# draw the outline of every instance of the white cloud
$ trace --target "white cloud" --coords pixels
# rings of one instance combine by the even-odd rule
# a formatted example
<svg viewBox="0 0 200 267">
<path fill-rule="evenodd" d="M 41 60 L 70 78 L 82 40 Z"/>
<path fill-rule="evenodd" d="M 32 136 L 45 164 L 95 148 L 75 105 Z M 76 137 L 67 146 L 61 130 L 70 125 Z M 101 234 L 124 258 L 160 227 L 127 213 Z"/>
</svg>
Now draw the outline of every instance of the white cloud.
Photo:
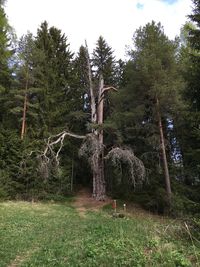
<svg viewBox="0 0 200 267">
<path fill-rule="evenodd" d="M 7 0 L 6 12 L 8 16 L 10 23 L 14 28 L 19 38 L 23 34 L 30 30 L 34 35 L 42 21 L 47 20 L 50 26 L 55 26 L 61 29 L 68 37 L 72 51 L 77 51 L 86 38 L 91 51 L 95 46 L 96 41 L 101 34 L 106 39 L 108 43 L 115 51 L 116 56 L 124 58 L 125 50 L 125 45 L 131 45 L 131 41 L 133 33 L 139 26 L 143 26 L 148 22 L 154 20 L 161 23 L 164 27 L 165 31 L 169 38 L 173 38 L 179 34 L 180 27 L 185 23 L 187 15 L 191 13 L 192 0 L 179 0 L 173 4 L 169 5 L 159 0 L 59 0 L 55 1 L 51 0 Z M 138 8 L 138 3 L 144 7 Z"/>
</svg>

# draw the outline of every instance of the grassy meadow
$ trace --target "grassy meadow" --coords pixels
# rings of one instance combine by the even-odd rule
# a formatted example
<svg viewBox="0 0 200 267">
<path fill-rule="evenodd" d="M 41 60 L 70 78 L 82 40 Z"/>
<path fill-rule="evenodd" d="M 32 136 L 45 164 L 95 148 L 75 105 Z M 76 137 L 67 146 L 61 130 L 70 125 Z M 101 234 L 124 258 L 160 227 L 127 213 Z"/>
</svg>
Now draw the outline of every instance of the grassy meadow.
<svg viewBox="0 0 200 267">
<path fill-rule="evenodd" d="M 0 267 L 14 267 L 19 266 L 23 267 L 64 266 L 76 267 L 83 266 L 87 267 L 94 266 L 131 266 L 135 267 L 140 266 L 164 266 L 168 267 L 179 266 L 200 266 L 200 244 L 187 230 L 183 223 L 174 220 L 146 214 L 128 216 L 125 218 L 113 218 L 110 209 L 104 209 L 100 211 L 95 211 L 85 210 L 84 215 L 79 213 L 73 206 L 71 202 L 57 203 L 53 202 L 45 203 L 11 202 L 2 202 L 0 205 Z"/>
</svg>

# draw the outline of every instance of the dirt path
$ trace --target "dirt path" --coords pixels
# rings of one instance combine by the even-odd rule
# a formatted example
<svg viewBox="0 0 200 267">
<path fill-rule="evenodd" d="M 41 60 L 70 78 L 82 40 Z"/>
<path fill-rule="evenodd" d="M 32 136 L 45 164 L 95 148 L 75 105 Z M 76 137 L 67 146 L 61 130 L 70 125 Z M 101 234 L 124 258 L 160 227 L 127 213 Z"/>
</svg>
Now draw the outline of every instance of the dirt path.
<svg viewBox="0 0 200 267">
<path fill-rule="evenodd" d="M 89 189 L 85 188 L 81 188 L 76 195 L 75 202 L 74 200 L 73 205 L 76 209 L 78 213 L 81 218 L 86 218 L 86 215 L 87 211 L 98 211 L 104 206 L 112 203 L 113 200 L 110 198 L 108 198 L 104 201 L 96 201 L 96 200 L 92 198 L 92 194 Z M 130 217 L 146 218 L 147 217 L 157 220 L 161 221 L 165 220 L 163 216 L 154 214 L 149 211 L 145 210 L 138 205 L 134 203 L 129 202 L 125 202 L 126 204 L 126 215 Z M 117 211 L 123 213 L 123 206 L 120 202 L 120 204 L 117 203 Z"/>
<path fill-rule="evenodd" d="M 92 198 L 91 193 L 87 188 L 83 188 L 77 193 L 76 198 L 73 204 L 73 205 L 79 213 L 80 217 L 85 218 L 86 216 L 86 211 L 88 210 L 93 211 L 97 211 L 103 207 L 103 206 L 111 203 L 111 199 L 108 198 L 104 201 L 96 201 L 96 200 Z"/>
</svg>

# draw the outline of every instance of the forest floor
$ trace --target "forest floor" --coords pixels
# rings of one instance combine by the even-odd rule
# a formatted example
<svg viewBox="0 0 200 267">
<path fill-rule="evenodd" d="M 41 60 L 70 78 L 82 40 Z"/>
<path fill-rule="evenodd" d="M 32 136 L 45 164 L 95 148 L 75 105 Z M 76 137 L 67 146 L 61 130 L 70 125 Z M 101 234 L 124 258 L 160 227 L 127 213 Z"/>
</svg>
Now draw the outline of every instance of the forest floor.
<svg viewBox="0 0 200 267">
<path fill-rule="evenodd" d="M 69 198 L 64 202 L 37 202 L 33 203 L 25 202 L 16 202 L 8 201 L 0 203 L 0 267 L 28 267 L 61 266 L 77 267 L 81 266 L 86 267 L 110 267 L 118 266 L 143 267 L 158 266 L 175 267 L 200 266 L 200 242 L 192 237 L 193 233 L 189 233 L 185 227 L 183 222 L 160 216 L 153 215 L 145 211 L 134 205 L 127 204 L 127 210 L 125 218 L 114 218 L 110 198 L 104 202 L 96 202 L 90 196 L 89 191 L 81 190 L 74 199 Z M 118 201 L 118 211 L 122 210 L 123 202 Z"/>
</svg>

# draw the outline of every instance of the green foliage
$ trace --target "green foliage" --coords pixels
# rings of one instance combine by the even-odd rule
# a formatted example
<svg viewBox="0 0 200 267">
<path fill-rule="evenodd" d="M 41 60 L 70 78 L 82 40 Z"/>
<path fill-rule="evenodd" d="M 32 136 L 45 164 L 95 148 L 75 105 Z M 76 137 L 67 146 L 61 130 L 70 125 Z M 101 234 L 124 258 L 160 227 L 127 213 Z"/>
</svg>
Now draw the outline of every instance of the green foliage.
<svg viewBox="0 0 200 267">
<path fill-rule="evenodd" d="M 186 197 L 181 195 L 175 194 L 172 199 L 172 214 L 176 216 L 184 216 L 182 217 L 189 215 L 187 216 L 194 214 L 192 215 L 199 214 L 200 212 L 200 204 L 197 202 L 191 200 Z"/>
<path fill-rule="evenodd" d="M 199 83 L 200 61 L 200 49 L 199 45 L 200 41 L 199 37 L 200 35 L 200 22 L 199 18 L 200 10 L 200 4 L 199 0 L 194 0 L 193 14 L 188 17 L 191 19 L 192 27 L 190 24 L 185 30 L 186 40 L 183 44 L 181 48 L 180 55 L 180 63 L 181 67 L 180 69 L 184 78 L 186 85 L 182 95 L 187 105 L 186 110 L 182 113 L 183 115 L 178 118 L 177 123 L 177 134 L 181 148 L 184 162 L 184 173 L 185 183 L 189 185 L 193 184 L 198 183 L 200 175 L 199 165 L 200 155 L 199 143 L 200 137 L 199 125 L 200 121 L 200 88 Z"/>
<path fill-rule="evenodd" d="M 200 5 L 199 0 L 193 0 L 193 13 L 189 16 L 192 23 L 187 23 L 184 27 L 181 34 L 181 42 L 169 40 L 160 23 L 151 22 L 137 30 L 133 37 L 134 48 L 129 50 L 129 60 L 125 62 L 115 59 L 112 47 L 108 45 L 105 39 L 100 36 L 91 56 L 92 78 L 94 89 L 98 88 L 100 74 L 104 77 L 105 86 L 110 85 L 117 87 L 119 91 L 115 94 L 107 95 L 104 105 L 104 125 L 91 124 L 89 85 L 87 58 L 85 47 L 81 46 L 76 57 L 70 50 L 70 44 L 65 34 L 55 27 L 50 27 L 46 21 L 41 24 L 35 37 L 30 32 L 20 39 L 15 51 L 13 48 L 13 34 L 8 22 L 4 9 L 4 1 L 0 1 L 0 146 L 0 198 L 5 199 L 16 198 L 29 199 L 40 199 L 59 198 L 68 194 L 72 186 L 72 179 L 75 184 L 81 183 L 91 185 L 91 174 L 87 164 L 78 158 L 78 150 L 80 146 L 80 141 L 69 139 L 65 140 L 60 156 L 60 167 L 56 166 L 54 161 L 47 177 L 38 169 L 41 163 L 38 156 L 44 151 L 46 139 L 50 136 L 65 130 L 83 134 L 90 132 L 93 128 L 104 131 L 105 156 L 114 146 L 131 147 L 134 152 L 144 163 L 148 174 L 149 184 L 145 184 L 143 188 L 134 189 L 130 184 L 130 176 L 124 165 L 114 170 L 109 163 L 105 163 L 107 188 L 111 195 L 117 197 L 124 197 L 134 200 L 147 209 L 163 214 L 168 207 L 164 185 L 162 156 L 160 152 L 160 141 L 156 103 L 157 98 L 160 104 L 160 116 L 162 120 L 167 156 L 169 164 L 173 190 L 172 210 L 174 215 L 183 215 L 187 213 L 199 213 L 200 149 L 200 133 L 199 129 L 200 119 L 200 96 L 199 75 L 200 71 L 199 40 L 200 23 L 199 19 Z M 136 256 L 141 254 L 130 242 L 125 245 L 133 250 Z M 25 124 L 25 131 L 23 140 L 19 139 L 23 120 Z M 126 264 L 122 254 L 118 259 L 121 265 Z M 107 248 L 114 240 L 109 239 L 108 244 L 101 244 Z M 94 253 L 104 253 L 94 247 Z M 97 99 L 97 89 L 94 95 Z"/>
<path fill-rule="evenodd" d="M 5 104 L 6 96 L 6 92 L 10 89 L 12 81 L 11 70 L 9 67 L 9 60 L 10 60 L 13 53 L 11 47 L 12 42 L 11 33 L 11 29 L 8 23 L 7 18 L 2 5 L 5 3 L 1 3 L 0 8 L 0 71 L 0 121 L 1 124 L 4 119 L 5 115 L 7 111 Z"/>
<path fill-rule="evenodd" d="M 182 107 L 180 92 L 183 86 L 176 59 L 177 47 L 177 43 L 168 39 L 160 23 L 151 22 L 135 31 L 133 39 L 134 48 L 129 51 L 130 60 L 126 64 L 124 72 L 124 83 L 122 88 L 119 92 L 119 96 L 114 99 L 115 103 L 113 110 L 112 119 L 116 122 L 122 143 L 132 147 L 135 154 L 143 161 L 149 175 L 149 183 L 153 186 L 145 187 L 141 190 L 147 197 L 145 207 L 163 212 L 166 201 L 164 187 L 164 181 L 163 162 L 161 152 L 161 148 L 160 135 L 158 123 L 158 116 L 160 116 L 162 121 L 168 159 L 169 163 L 176 147 L 176 143 L 172 137 L 175 133 L 173 127 L 176 111 Z M 158 112 L 157 101 L 161 104 Z M 124 195 L 127 195 L 128 191 L 124 189 Z M 155 182 L 156 178 L 159 181 Z"/>
<path fill-rule="evenodd" d="M 8 195 L 14 197 L 17 192 L 24 187 L 23 183 L 20 179 L 20 163 L 22 159 L 22 156 L 20 152 L 21 146 L 19 138 L 16 133 L 15 133 L 11 131 L 7 131 L 3 130 L 5 131 L 1 131 L 0 140 L 1 144 L 0 157 L 0 161 L 1 175 L 2 173 L 1 180 L 2 190 L 4 190 L 6 195 Z"/>
<path fill-rule="evenodd" d="M 114 85 L 115 65 L 115 58 L 114 58 L 112 49 L 106 42 L 105 40 L 101 35 L 97 41 L 96 47 L 93 52 L 92 63 L 96 70 L 95 72 L 95 76 L 99 79 L 99 75 L 103 75 L 105 84 L 108 85 Z"/>
<path fill-rule="evenodd" d="M 9 198 L 10 195 L 12 195 L 12 191 L 13 191 L 12 187 L 13 185 L 8 173 L 9 172 L 7 172 L 3 170 L 1 170 L 0 173 L 0 200 L 3 200 Z"/>
</svg>

